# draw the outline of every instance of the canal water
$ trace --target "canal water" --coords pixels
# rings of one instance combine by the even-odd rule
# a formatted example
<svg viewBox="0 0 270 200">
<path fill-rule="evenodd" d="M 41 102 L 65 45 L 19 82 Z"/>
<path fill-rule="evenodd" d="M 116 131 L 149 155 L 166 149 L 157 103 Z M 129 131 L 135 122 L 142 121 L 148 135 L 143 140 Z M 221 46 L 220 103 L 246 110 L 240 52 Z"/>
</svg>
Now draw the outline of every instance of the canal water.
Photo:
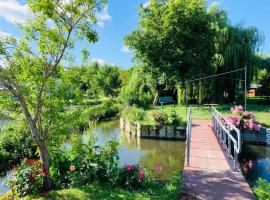
<svg viewBox="0 0 270 200">
<path fill-rule="evenodd" d="M 242 151 L 241 156 L 240 154 L 239 161 L 240 167 L 244 176 L 251 187 L 256 186 L 257 184 L 257 180 L 260 178 L 266 179 L 269 183 L 270 181 L 270 146 L 249 145 L 244 145 Z"/>
</svg>

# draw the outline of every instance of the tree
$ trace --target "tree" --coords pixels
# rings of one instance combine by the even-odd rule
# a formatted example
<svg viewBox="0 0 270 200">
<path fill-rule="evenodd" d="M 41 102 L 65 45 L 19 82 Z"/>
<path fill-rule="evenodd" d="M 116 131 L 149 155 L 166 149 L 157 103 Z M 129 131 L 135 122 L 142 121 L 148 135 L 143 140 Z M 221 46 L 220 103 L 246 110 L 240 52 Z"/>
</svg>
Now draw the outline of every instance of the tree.
<svg viewBox="0 0 270 200">
<path fill-rule="evenodd" d="M 158 92 L 159 85 L 165 85 L 174 88 L 176 83 L 181 82 L 183 87 L 186 79 L 191 78 L 192 76 L 210 72 L 211 68 L 210 62 L 213 55 L 214 45 L 213 41 L 214 33 L 211 27 L 211 22 L 209 14 L 207 12 L 206 2 L 203 0 L 171 0 L 167 1 L 151 0 L 149 5 L 145 8 L 140 8 L 140 27 L 130 33 L 125 39 L 125 43 L 129 48 L 134 50 L 135 60 L 143 64 L 145 71 L 150 73 L 156 81 L 157 91 Z"/>
<path fill-rule="evenodd" d="M 266 97 L 267 100 L 269 100 L 270 94 L 270 73 L 265 69 L 260 71 L 258 79 L 258 83 L 260 86 L 258 89 L 258 91 L 261 95 Z"/>
<path fill-rule="evenodd" d="M 81 1 L 81 0 L 64 1 L 54 0 L 28 0 L 28 4 L 35 15 L 34 20 L 29 20 L 21 27 L 21 31 L 24 33 L 24 37 L 19 41 L 13 37 L 1 38 L 0 43 L 0 53 L 3 63 L 0 67 L 0 81 L 8 90 L 11 94 L 17 98 L 22 108 L 25 117 L 30 127 L 32 136 L 39 149 L 40 154 L 40 158 L 44 164 L 44 169 L 49 169 L 50 165 L 50 153 L 48 150 L 48 144 L 51 138 L 50 125 L 53 120 L 61 121 L 61 107 L 54 109 L 54 100 L 61 104 L 65 103 L 58 95 L 55 91 L 60 91 L 58 84 L 59 77 L 58 76 L 62 61 L 68 60 L 70 51 L 74 46 L 75 41 L 86 38 L 89 43 L 97 41 L 97 33 L 93 31 L 92 26 L 96 21 L 95 14 L 104 4 L 104 0 L 98 2 L 94 0 Z M 49 172 L 44 179 L 44 189 L 52 189 L 52 183 Z M 56 113 L 52 119 L 49 117 L 54 113 Z M 86 48 L 82 52 L 87 55 Z M 43 117 L 48 120 L 45 124 Z"/>
<path fill-rule="evenodd" d="M 119 76 L 120 72 L 119 68 L 115 66 L 111 66 L 106 64 L 104 65 L 99 66 L 99 68 L 96 75 L 96 79 L 98 83 L 99 86 L 103 92 L 105 96 L 115 96 L 118 92 L 121 86 L 121 81 Z"/>
</svg>

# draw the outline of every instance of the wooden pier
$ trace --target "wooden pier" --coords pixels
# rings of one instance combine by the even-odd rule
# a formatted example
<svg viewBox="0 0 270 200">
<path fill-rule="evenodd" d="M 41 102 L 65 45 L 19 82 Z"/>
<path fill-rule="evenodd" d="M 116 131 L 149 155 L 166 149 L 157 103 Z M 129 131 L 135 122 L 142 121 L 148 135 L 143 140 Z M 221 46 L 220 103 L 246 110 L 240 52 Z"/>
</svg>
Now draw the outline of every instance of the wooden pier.
<svg viewBox="0 0 270 200">
<path fill-rule="evenodd" d="M 220 142 L 220 140 L 212 130 L 212 121 L 208 120 L 194 120 L 192 123 L 192 127 L 189 152 L 189 163 L 185 162 L 184 171 L 183 176 L 184 174 L 185 191 L 194 195 L 196 199 L 211 200 L 254 200 L 255 198 L 251 189 L 241 173 L 235 165 L 234 161 Z"/>
</svg>

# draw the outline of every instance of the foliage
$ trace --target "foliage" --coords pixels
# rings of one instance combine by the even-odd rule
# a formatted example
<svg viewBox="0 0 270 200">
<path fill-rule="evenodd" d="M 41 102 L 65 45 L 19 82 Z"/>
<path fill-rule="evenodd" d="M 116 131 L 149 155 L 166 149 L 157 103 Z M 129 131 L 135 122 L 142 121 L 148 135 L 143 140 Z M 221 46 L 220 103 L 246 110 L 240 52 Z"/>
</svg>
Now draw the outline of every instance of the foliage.
<svg viewBox="0 0 270 200">
<path fill-rule="evenodd" d="M 0 163 L 1 163 L 0 167 L 0 171 L 2 171 L 6 170 L 12 166 L 16 164 L 21 162 L 24 158 L 32 158 L 36 157 L 35 153 L 36 153 L 37 148 L 34 142 L 29 133 L 29 130 L 25 122 L 19 122 L 16 124 L 9 125 L 9 127 L 0 132 Z"/>
<path fill-rule="evenodd" d="M 114 184 L 118 175 L 118 143 L 114 140 L 106 142 L 101 146 L 95 146 L 96 139 L 94 136 L 90 136 L 89 140 L 85 145 L 78 136 L 74 136 L 72 143 L 72 147 L 66 152 L 60 152 L 57 154 L 55 154 L 52 160 L 52 174 L 55 182 L 59 188 L 67 187 L 84 186 L 89 184 L 94 181 L 107 182 Z"/>
<path fill-rule="evenodd" d="M 99 86 L 103 92 L 105 96 L 117 96 L 115 95 L 119 93 L 118 92 L 121 86 L 121 81 L 119 76 L 120 72 L 119 68 L 115 66 L 111 66 L 106 64 L 100 66 L 96 76 L 96 81 L 97 81 Z"/>
<path fill-rule="evenodd" d="M 92 121 L 96 121 L 105 120 L 114 117 L 119 113 L 120 105 L 116 103 L 113 99 L 110 99 L 106 101 L 99 105 L 91 107 L 90 108 L 85 110 L 86 115 L 87 115 L 89 120 Z"/>
<path fill-rule="evenodd" d="M 169 125 L 177 126 L 184 125 L 185 125 L 185 123 L 182 119 L 175 111 L 171 111 L 168 115 L 166 124 Z"/>
<path fill-rule="evenodd" d="M 261 60 L 255 55 L 263 41 L 263 37 L 255 27 L 244 27 L 240 24 L 235 26 L 231 24 L 224 9 L 220 9 L 217 5 L 207 6 L 207 1 L 201 0 L 182 0 L 176 1 L 172 0 L 166 1 L 151 0 L 146 8 L 142 6 L 139 12 L 140 20 L 139 27 L 131 32 L 125 39 L 125 44 L 134 51 L 134 57 L 144 71 L 150 74 L 154 81 L 155 88 L 160 92 L 163 88 L 175 89 L 176 85 L 179 85 L 182 93 L 185 90 L 185 81 L 190 79 L 202 77 L 240 69 L 246 66 L 248 70 L 248 84 L 252 80 L 258 69 L 262 68 L 262 63 L 254 60 Z M 233 102 L 241 85 L 236 79 L 244 79 L 244 75 L 243 70 L 235 73 L 216 78 L 189 83 L 186 93 L 189 99 L 197 100 L 199 103 L 203 102 L 208 103 L 213 101 L 224 102 Z M 178 95 L 179 98 L 183 98 L 183 93 Z M 179 100 L 183 103 L 183 99 Z"/>
<path fill-rule="evenodd" d="M 122 168 L 120 170 L 119 177 L 117 181 L 118 181 L 118 185 L 124 187 L 131 189 L 136 189 L 144 187 L 149 183 L 150 179 L 149 177 L 150 177 L 149 173 L 143 166 L 137 165 L 131 165 L 127 164 Z"/>
<path fill-rule="evenodd" d="M 258 187 L 257 185 L 254 189 L 254 192 L 258 200 L 270 200 L 270 192 L 269 194 L 270 188 L 270 183 L 267 182 L 267 181 L 260 178 L 259 177 L 258 183 Z"/>
<path fill-rule="evenodd" d="M 36 195 L 41 193 L 43 188 L 43 180 L 44 176 L 48 173 L 48 169 L 41 168 L 43 167 L 43 163 L 39 161 L 32 159 L 28 159 L 30 160 L 24 160 L 21 164 L 17 170 L 15 175 L 11 181 L 10 180 L 10 185 L 14 194 L 20 197 L 22 197 L 30 194 L 34 194 Z"/>
<path fill-rule="evenodd" d="M 270 73 L 265 70 L 262 70 L 259 75 L 258 85 L 259 83 L 260 87 L 258 88 L 258 92 L 263 96 L 267 96 L 269 99 L 270 93 Z"/>
<path fill-rule="evenodd" d="M 167 114 L 168 113 L 162 112 L 154 112 L 151 114 L 151 118 L 155 127 L 160 128 L 164 125 L 165 125 L 166 122 L 168 117 Z"/>
<path fill-rule="evenodd" d="M 122 111 L 121 116 L 125 119 L 135 122 L 140 122 L 144 120 L 145 118 L 145 111 L 141 108 L 139 108 L 135 106 L 126 106 Z"/>
<path fill-rule="evenodd" d="M 121 100 L 126 104 L 129 105 L 136 105 L 142 107 L 147 107 L 153 101 L 155 90 L 155 86 L 154 81 L 150 74 L 146 73 L 140 68 L 135 68 L 132 70 L 132 74 L 130 79 L 128 83 L 122 89 L 120 95 Z"/>
<path fill-rule="evenodd" d="M 24 116 L 28 123 L 34 140 L 37 145 L 40 152 L 40 157 L 44 164 L 44 168 L 50 168 L 50 144 L 57 145 L 58 140 L 53 140 L 61 134 L 55 134 L 55 129 L 59 128 L 63 131 L 62 126 L 67 127 L 69 123 L 63 120 L 68 109 L 64 94 L 66 91 L 64 82 L 59 79 L 59 74 L 63 67 L 62 63 L 69 62 L 72 58 L 70 52 L 75 46 L 75 42 L 79 40 L 85 41 L 85 47 L 82 51 L 83 61 L 86 61 L 89 54 L 87 50 L 89 44 L 98 41 L 97 33 L 93 29 L 93 25 L 97 22 L 96 13 L 105 7 L 106 0 L 96 1 L 86 1 L 76 0 L 72 1 L 34 0 L 27 0 L 28 6 L 34 13 L 33 19 L 27 21 L 20 27 L 23 37 L 18 40 L 12 37 L 0 38 L 0 58 L 5 61 L 0 67 L 0 81 L 15 98 L 21 106 Z M 52 189 L 52 184 L 49 173 L 45 175 L 44 182 L 45 189 Z M 74 121 L 75 115 L 73 119 L 68 116 L 68 119 Z"/>
<path fill-rule="evenodd" d="M 255 116 L 253 112 L 244 111 L 242 106 L 236 106 L 232 108 L 231 107 L 231 111 L 234 115 L 232 116 L 230 115 L 226 117 L 231 123 L 242 130 L 251 130 L 260 131 L 261 127 L 261 125 L 256 121 Z"/>
</svg>

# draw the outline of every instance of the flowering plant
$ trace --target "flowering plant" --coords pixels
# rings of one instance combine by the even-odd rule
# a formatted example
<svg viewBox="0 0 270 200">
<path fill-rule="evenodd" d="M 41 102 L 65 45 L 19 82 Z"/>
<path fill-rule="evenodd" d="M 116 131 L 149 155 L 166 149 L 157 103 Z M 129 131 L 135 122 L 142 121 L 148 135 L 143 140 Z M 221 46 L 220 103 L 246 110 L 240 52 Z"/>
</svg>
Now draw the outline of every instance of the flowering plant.
<svg viewBox="0 0 270 200">
<path fill-rule="evenodd" d="M 129 188 L 137 188 L 141 187 L 147 183 L 149 179 L 149 173 L 143 166 L 137 165 L 133 165 L 127 164 L 122 168 L 120 169 L 119 180 L 119 184 L 122 186 Z"/>
<path fill-rule="evenodd" d="M 244 111 L 243 107 L 240 105 L 241 106 L 236 106 L 231 108 L 231 111 L 233 115 L 230 115 L 226 117 L 228 121 L 229 121 L 238 128 L 242 130 L 252 130 L 257 131 L 259 132 L 262 126 L 256 121 L 255 116 L 253 112 Z"/>
<path fill-rule="evenodd" d="M 14 176 L 14 179 L 9 182 L 10 185 L 12 189 L 12 192 L 16 194 L 20 197 L 25 196 L 29 194 L 38 194 L 42 192 L 43 184 L 43 180 L 44 176 L 48 173 L 48 169 L 43 168 L 43 163 L 34 159 L 27 159 L 22 162 Z"/>
</svg>

